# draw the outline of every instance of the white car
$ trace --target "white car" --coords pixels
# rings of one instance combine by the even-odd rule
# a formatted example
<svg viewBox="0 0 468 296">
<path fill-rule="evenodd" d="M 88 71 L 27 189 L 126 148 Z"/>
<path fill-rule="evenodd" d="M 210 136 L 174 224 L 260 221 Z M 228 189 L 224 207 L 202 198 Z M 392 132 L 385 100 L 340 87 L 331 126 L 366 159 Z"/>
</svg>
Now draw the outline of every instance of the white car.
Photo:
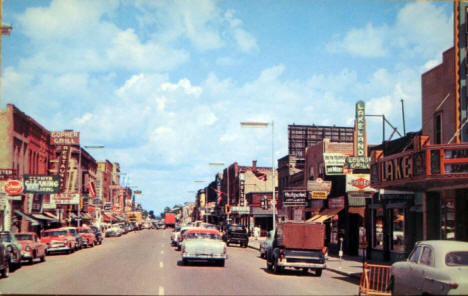
<svg viewBox="0 0 468 296">
<path fill-rule="evenodd" d="M 270 247 L 272 243 L 274 236 L 274 232 L 272 229 L 270 232 L 269 230 L 268 236 L 266 239 L 260 242 L 259 249 L 260 257 L 262 258 L 266 258 L 266 251 L 269 245 Z"/>
<path fill-rule="evenodd" d="M 391 276 L 390 281 L 393 295 L 400 295 L 404 294 L 415 295 L 468 295 L 468 242 L 445 240 L 431 240 L 418 242 L 406 261 L 398 262 L 394 263 L 391 268 Z"/>
<path fill-rule="evenodd" d="M 224 266 L 227 258 L 227 247 L 224 241 L 222 241 L 220 232 L 218 230 L 197 228 L 188 230 L 185 235 L 185 238 L 182 243 L 181 250 L 182 261 L 185 266 L 191 261 L 207 261 L 216 263 L 221 266 Z"/>
</svg>

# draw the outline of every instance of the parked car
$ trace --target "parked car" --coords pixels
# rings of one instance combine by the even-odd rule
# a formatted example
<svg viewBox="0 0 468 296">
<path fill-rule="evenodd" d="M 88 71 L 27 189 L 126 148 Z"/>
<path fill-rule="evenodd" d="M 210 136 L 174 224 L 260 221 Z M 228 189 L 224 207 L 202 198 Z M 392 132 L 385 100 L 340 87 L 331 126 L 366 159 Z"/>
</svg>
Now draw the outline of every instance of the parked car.
<svg viewBox="0 0 468 296">
<path fill-rule="evenodd" d="M 428 241 L 422 241 L 417 243 L 406 261 L 397 262 L 392 264 L 391 271 L 390 286 L 392 290 L 392 294 L 445 295 L 468 295 L 468 242 L 441 240 L 430 240 Z"/>
<path fill-rule="evenodd" d="M 113 226 L 109 228 L 105 231 L 105 236 L 108 237 L 120 237 L 123 233 L 123 229 L 117 226 Z"/>
<path fill-rule="evenodd" d="M 33 259 L 40 259 L 41 262 L 44 262 L 46 260 L 46 256 L 47 244 L 40 241 L 36 233 L 30 232 L 23 233 L 18 233 L 14 235 L 22 247 L 22 260 L 26 260 L 33 264 Z"/>
<path fill-rule="evenodd" d="M 259 249 L 261 259 L 262 258 L 266 258 L 266 251 L 269 246 L 271 247 L 274 237 L 274 231 L 272 230 L 270 231 L 269 231 L 266 239 L 260 242 Z"/>
<path fill-rule="evenodd" d="M 76 242 L 76 246 L 75 250 L 79 250 L 83 248 L 85 244 L 83 237 L 79 234 L 77 228 L 72 226 L 70 227 L 63 227 L 60 229 L 65 229 L 69 231 L 75 238 Z"/>
<path fill-rule="evenodd" d="M 177 251 L 180 251 L 181 249 L 181 245 L 184 239 L 184 237 L 187 231 L 191 229 L 194 229 L 194 227 L 190 226 L 185 226 L 187 227 L 182 227 L 180 231 L 179 235 L 177 235 L 176 243 L 176 247 Z"/>
<path fill-rule="evenodd" d="M 5 278 L 9 276 L 9 271 L 10 265 L 8 253 L 7 248 L 2 244 L 0 244 L 0 267 L 1 277 Z"/>
<path fill-rule="evenodd" d="M 6 248 L 9 255 L 10 265 L 10 269 L 11 271 L 21 267 L 21 261 L 22 257 L 21 252 L 22 247 L 20 243 L 19 243 L 14 235 L 9 231 L 0 231 L 0 236 L 1 242 Z"/>
<path fill-rule="evenodd" d="M 65 252 L 69 254 L 74 252 L 77 248 L 77 244 L 76 237 L 69 228 L 58 228 L 54 229 L 50 229 L 43 232 L 42 235 L 41 242 L 47 244 L 47 254 L 50 254 L 54 252 Z"/>
<path fill-rule="evenodd" d="M 86 247 L 94 247 L 94 246 L 96 243 L 96 237 L 95 235 L 88 226 L 81 226 L 76 228 L 78 233 L 82 237 L 83 241 L 83 246 Z"/>
<path fill-rule="evenodd" d="M 97 226 L 91 225 L 90 228 L 91 230 L 94 234 L 96 238 L 96 244 L 97 244 L 101 245 L 104 238 L 103 234 Z"/>
<path fill-rule="evenodd" d="M 237 224 L 228 224 L 226 228 L 226 232 L 223 236 L 223 240 L 225 241 L 227 246 L 229 246 L 229 244 L 234 243 L 238 244 L 243 247 L 247 247 L 249 238 L 245 226 Z"/>
<path fill-rule="evenodd" d="M 227 248 L 225 243 L 221 239 L 221 235 L 218 230 L 210 229 L 195 228 L 193 229 L 188 229 L 185 234 L 185 238 L 182 243 L 181 250 L 182 261 L 185 266 L 192 261 L 205 261 L 218 263 L 221 267 L 225 265 L 225 259 L 227 259 Z"/>
<path fill-rule="evenodd" d="M 181 226 L 177 225 L 174 228 L 173 232 L 171 234 L 171 246 L 176 246 L 177 244 L 178 235 L 180 235 Z"/>
</svg>

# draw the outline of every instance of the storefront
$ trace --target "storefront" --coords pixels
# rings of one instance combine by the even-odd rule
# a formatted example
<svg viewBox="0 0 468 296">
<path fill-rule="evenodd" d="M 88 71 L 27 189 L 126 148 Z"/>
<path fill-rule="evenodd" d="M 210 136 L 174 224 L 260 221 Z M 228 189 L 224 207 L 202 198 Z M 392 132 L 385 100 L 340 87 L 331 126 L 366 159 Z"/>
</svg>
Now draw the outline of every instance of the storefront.
<svg viewBox="0 0 468 296">
<path fill-rule="evenodd" d="M 413 140 L 413 149 L 386 156 L 379 150 L 373 151 L 371 166 L 371 185 L 375 188 L 380 188 L 379 192 L 368 206 L 371 217 L 368 227 L 368 237 L 371 243 L 369 247 L 372 259 L 390 261 L 404 259 L 412 249 L 417 240 L 442 239 L 468 241 L 468 219 L 466 214 L 468 210 L 468 144 L 452 144 L 430 145 L 425 136 L 416 136 Z"/>
</svg>

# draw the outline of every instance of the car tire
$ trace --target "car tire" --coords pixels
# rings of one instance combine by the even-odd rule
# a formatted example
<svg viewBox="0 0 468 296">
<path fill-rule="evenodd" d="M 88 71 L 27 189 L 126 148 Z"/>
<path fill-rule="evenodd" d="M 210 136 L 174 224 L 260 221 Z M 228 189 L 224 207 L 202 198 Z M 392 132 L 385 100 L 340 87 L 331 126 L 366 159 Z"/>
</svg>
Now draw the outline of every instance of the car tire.
<svg viewBox="0 0 468 296">
<path fill-rule="evenodd" d="M 40 256 L 40 261 L 43 262 L 47 261 L 46 260 L 46 255 L 44 252 L 44 254 L 41 258 Z"/>
<path fill-rule="evenodd" d="M 320 277 L 321 277 L 322 273 L 322 269 L 316 269 L 315 272 L 315 276 Z"/>
<path fill-rule="evenodd" d="M 267 271 L 272 272 L 272 264 L 268 259 L 267 257 L 266 260 L 267 258 L 266 263 L 266 267 Z"/>
<path fill-rule="evenodd" d="M 228 241 L 227 240 L 226 245 L 229 246 L 230 242 Z"/>
<path fill-rule="evenodd" d="M 3 278 L 8 278 L 9 276 L 9 272 L 10 268 L 8 263 L 4 269 L 3 269 L 1 274 Z"/>
<path fill-rule="evenodd" d="M 224 260 L 220 260 L 218 263 L 219 266 L 224 267 L 225 265 L 225 260 L 223 259 Z"/>
</svg>

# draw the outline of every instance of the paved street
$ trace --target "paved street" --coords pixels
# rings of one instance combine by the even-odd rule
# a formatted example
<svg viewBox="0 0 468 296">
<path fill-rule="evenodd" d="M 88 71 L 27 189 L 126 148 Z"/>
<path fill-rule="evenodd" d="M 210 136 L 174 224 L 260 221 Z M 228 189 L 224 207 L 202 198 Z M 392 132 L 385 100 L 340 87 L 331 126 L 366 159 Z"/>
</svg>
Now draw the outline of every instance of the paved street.
<svg viewBox="0 0 468 296">
<path fill-rule="evenodd" d="M 293 270 L 281 275 L 269 274 L 265 269 L 265 261 L 258 257 L 258 252 L 252 248 L 228 247 L 229 258 L 225 267 L 211 266 L 196 264 L 189 266 L 180 265 L 180 252 L 175 251 L 169 244 L 170 230 L 146 230 L 138 232 L 133 232 L 119 238 L 107 238 L 102 245 L 80 251 L 70 255 L 48 255 L 46 263 L 26 264 L 20 269 L 10 274 L 9 279 L 0 279 L 0 293 L 5 294 L 138 294 L 167 295 L 299 295 L 311 294 L 322 295 L 328 294 L 351 295 L 357 293 L 357 280 L 325 270 L 320 278 L 310 274 L 305 276 Z"/>
</svg>

